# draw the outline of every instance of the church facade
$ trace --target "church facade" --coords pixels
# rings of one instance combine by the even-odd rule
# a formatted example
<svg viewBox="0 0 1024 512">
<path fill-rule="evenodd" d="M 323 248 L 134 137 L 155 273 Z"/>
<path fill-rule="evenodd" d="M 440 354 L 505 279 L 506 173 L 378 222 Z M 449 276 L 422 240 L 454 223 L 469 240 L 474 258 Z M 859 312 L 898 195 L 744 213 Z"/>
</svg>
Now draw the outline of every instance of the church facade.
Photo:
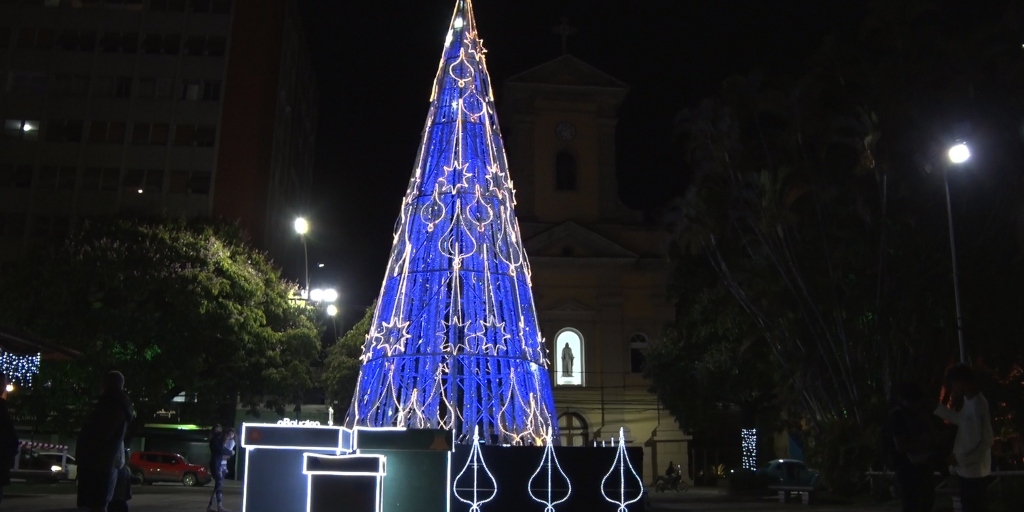
<svg viewBox="0 0 1024 512">
<path fill-rule="evenodd" d="M 532 286 L 540 325 L 551 359 L 552 382 L 562 444 L 577 446 L 606 442 L 625 426 L 628 444 L 645 447 L 644 480 L 650 482 L 671 463 L 680 465 L 686 477 L 689 438 L 649 390 L 650 384 L 643 374 L 646 347 L 657 341 L 665 325 L 674 320 L 674 308 L 665 295 L 669 268 L 665 231 L 643 224 L 642 213 L 628 209 L 619 199 L 616 175 L 616 125 L 618 108 L 628 91 L 628 86 L 568 54 L 507 80 L 505 84 L 501 112 L 511 174 L 516 192 L 516 210 L 532 272 Z"/>
</svg>

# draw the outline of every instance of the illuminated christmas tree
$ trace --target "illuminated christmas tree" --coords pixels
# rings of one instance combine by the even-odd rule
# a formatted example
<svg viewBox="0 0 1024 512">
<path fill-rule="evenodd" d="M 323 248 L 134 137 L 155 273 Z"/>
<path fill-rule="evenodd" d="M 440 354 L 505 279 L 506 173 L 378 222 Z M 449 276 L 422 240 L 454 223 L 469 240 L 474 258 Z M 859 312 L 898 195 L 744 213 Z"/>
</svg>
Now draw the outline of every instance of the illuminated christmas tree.
<svg viewBox="0 0 1024 512">
<path fill-rule="evenodd" d="M 530 271 L 515 216 L 513 193 L 482 46 L 476 30 L 471 1 L 459 0 L 453 15 L 434 86 L 419 153 L 397 223 L 388 268 L 363 352 L 361 372 L 346 422 L 351 426 L 453 429 L 459 442 L 471 442 L 476 427 L 487 444 L 540 445 L 557 432 L 546 356 L 537 323 L 530 282 Z"/>
</svg>

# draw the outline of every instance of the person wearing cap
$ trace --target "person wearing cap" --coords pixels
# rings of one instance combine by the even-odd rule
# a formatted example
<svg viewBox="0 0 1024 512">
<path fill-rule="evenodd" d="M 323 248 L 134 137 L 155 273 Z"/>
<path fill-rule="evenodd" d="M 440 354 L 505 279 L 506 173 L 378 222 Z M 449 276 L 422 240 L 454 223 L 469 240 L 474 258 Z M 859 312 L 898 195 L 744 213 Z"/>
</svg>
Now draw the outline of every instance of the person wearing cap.
<svg viewBox="0 0 1024 512">
<path fill-rule="evenodd" d="M 989 404 L 982 394 L 974 371 L 964 363 L 953 366 L 947 373 L 946 379 L 953 391 L 954 402 L 962 398 L 963 404 L 958 412 L 940 404 L 935 409 L 934 414 L 958 427 L 951 460 L 951 473 L 956 476 L 958 482 L 962 512 L 987 512 L 988 508 L 987 491 L 992 462 L 993 432 Z"/>
<path fill-rule="evenodd" d="M 113 497 L 118 474 L 124 463 L 124 440 L 128 425 L 133 416 L 131 404 L 124 392 L 125 379 L 121 373 L 115 371 L 107 374 L 104 380 L 104 389 L 93 411 L 88 417 L 79 434 L 76 449 L 76 460 L 78 467 L 78 492 L 77 501 L 78 507 L 87 509 L 91 512 L 108 512 L 108 507 Z"/>
</svg>

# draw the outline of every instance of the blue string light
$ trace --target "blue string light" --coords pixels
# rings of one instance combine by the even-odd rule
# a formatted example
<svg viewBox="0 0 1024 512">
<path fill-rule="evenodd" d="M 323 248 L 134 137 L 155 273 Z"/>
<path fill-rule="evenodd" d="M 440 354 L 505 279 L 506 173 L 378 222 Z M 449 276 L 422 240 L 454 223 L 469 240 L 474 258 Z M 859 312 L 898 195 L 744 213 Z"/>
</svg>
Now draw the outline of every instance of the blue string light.
<svg viewBox="0 0 1024 512">
<path fill-rule="evenodd" d="M 34 375 L 38 374 L 41 358 L 40 354 L 30 355 L 21 355 L 0 351 L 0 372 L 7 376 L 9 381 L 25 387 L 31 386 Z"/>
<path fill-rule="evenodd" d="M 485 443 L 517 445 L 542 445 L 557 432 L 547 359 L 538 327 L 530 283 L 530 271 L 513 208 L 514 198 L 481 41 L 478 37 L 470 0 L 457 2 L 432 93 L 431 104 L 417 161 L 395 230 L 391 255 L 369 334 L 363 350 L 360 375 L 346 422 L 350 426 L 453 429 L 458 442 L 467 443 L 478 426 Z"/>
</svg>

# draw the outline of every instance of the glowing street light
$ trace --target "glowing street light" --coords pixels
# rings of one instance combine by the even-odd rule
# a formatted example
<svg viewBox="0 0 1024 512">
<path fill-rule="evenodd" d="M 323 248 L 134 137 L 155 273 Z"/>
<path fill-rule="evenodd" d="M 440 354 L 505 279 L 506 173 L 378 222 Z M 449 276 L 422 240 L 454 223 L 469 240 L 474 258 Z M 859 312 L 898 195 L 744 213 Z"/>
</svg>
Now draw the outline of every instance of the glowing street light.
<svg viewBox="0 0 1024 512">
<path fill-rule="evenodd" d="M 948 177 L 949 173 L 949 166 L 943 174 L 945 189 L 948 225 L 951 253 L 951 261 L 953 273 L 953 280 L 960 359 L 962 363 L 967 363 L 967 355 L 964 335 L 963 322 L 960 298 L 957 253 L 954 234 L 954 228 Z M 951 163 L 958 166 L 967 161 L 972 156 L 966 143 L 961 142 L 952 146 L 948 151 L 948 156 Z"/>
<path fill-rule="evenodd" d="M 315 302 L 322 302 L 331 303 L 336 302 L 339 296 L 337 291 L 333 288 L 321 289 L 317 288 L 309 291 L 309 300 Z"/>
<path fill-rule="evenodd" d="M 966 143 L 960 143 L 951 147 L 948 152 L 948 156 L 951 162 L 955 164 L 960 164 L 965 162 L 970 158 L 971 154 L 969 149 Z"/>
<path fill-rule="evenodd" d="M 333 317 L 337 315 L 338 313 L 338 307 L 333 304 L 329 304 L 326 310 L 326 311 L 329 316 Z"/>
<path fill-rule="evenodd" d="M 301 235 L 307 234 L 309 230 L 309 224 L 307 220 L 303 217 L 295 218 L 294 225 L 295 232 Z"/>
</svg>

